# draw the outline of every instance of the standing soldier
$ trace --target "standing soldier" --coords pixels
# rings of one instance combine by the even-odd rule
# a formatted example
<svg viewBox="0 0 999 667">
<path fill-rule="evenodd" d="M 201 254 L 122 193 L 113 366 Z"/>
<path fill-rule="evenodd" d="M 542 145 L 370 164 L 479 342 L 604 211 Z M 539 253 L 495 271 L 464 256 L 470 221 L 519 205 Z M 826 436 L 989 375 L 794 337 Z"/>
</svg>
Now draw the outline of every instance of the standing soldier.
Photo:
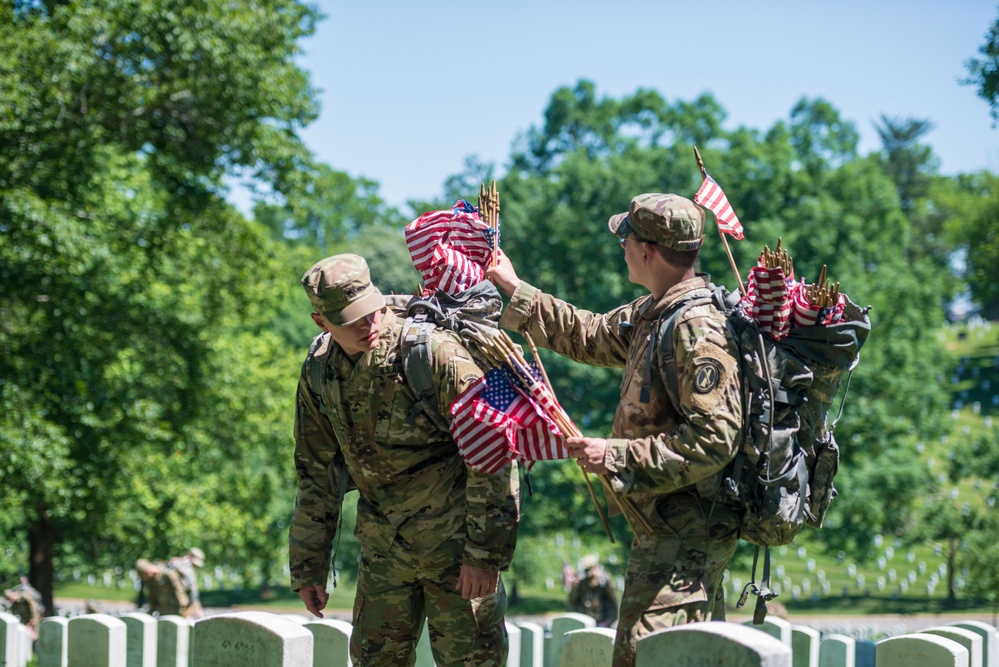
<svg viewBox="0 0 999 667">
<path fill-rule="evenodd" d="M 728 337 L 725 316 L 712 303 L 688 308 L 674 327 L 674 340 L 666 340 L 659 323 L 691 299 L 709 294 L 709 276 L 695 273 L 694 266 L 703 238 L 704 212 L 691 201 L 673 194 L 644 194 L 633 198 L 628 212 L 612 216 L 607 226 L 620 240 L 630 281 L 648 289 L 651 293 L 605 314 L 588 312 L 561 301 L 519 280 L 513 267 L 505 257 L 487 274 L 511 299 L 500 322 L 504 327 L 527 331 L 540 344 L 584 364 L 625 368 L 611 439 L 580 437 L 567 440 L 571 453 L 584 470 L 607 477 L 616 493 L 630 497 L 653 525 L 653 535 L 636 535 L 632 545 L 614 648 L 614 667 L 633 666 L 637 638 L 658 629 L 687 622 L 725 619 L 723 573 L 736 548 L 740 515 L 721 500 L 719 489 L 723 470 L 735 455 L 743 420 L 735 343 Z M 672 353 L 675 358 L 679 407 L 669 397 L 658 357 Z"/>
<path fill-rule="evenodd" d="M 508 568 L 514 549 L 520 508 L 515 463 L 491 476 L 466 467 L 451 434 L 417 408 L 417 399 L 405 380 L 401 343 L 403 324 L 371 281 L 364 258 L 346 253 L 320 260 L 301 279 L 313 308 L 312 319 L 323 332 L 311 345 L 298 384 L 294 435 L 298 491 L 290 532 L 291 589 L 297 591 L 309 611 L 319 617 L 328 600 L 326 585 L 343 496 L 352 484 L 359 490 L 355 533 L 362 548 L 349 651 L 354 665 L 412 665 L 425 618 L 429 621 L 431 645 L 437 665 L 505 666 L 509 647 L 505 627 L 506 596 L 498 573 Z M 449 422 L 449 404 L 483 375 L 453 333 L 437 328 L 430 338 L 430 370 L 435 387 L 437 412 Z"/>
<path fill-rule="evenodd" d="M 599 627 L 610 627 L 617 618 L 617 592 L 614 583 L 601 566 L 596 555 L 589 555 L 582 558 L 581 565 L 584 574 L 571 588 L 568 603 L 569 611 L 585 614 L 595 619 Z"/>
</svg>

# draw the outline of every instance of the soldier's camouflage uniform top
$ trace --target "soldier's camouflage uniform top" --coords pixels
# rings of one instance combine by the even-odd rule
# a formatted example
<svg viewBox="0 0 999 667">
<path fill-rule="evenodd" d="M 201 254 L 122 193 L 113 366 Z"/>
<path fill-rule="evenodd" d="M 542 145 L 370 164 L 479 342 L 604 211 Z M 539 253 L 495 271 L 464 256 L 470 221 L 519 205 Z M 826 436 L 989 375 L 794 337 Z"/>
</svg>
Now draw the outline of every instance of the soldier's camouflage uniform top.
<svg viewBox="0 0 999 667">
<path fill-rule="evenodd" d="M 428 615 L 431 641 L 438 665 L 506 665 L 508 644 L 504 623 L 506 600 L 501 584 L 498 593 L 466 602 L 455 588 L 462 563 L 495 571 L 507 570 L 514 551 L 519 514 L 518 481 L 514 463 L 493 476 L 467 469 L 450 434 L 436 427 L 421 411 L 412 425 L 405 421 L 416 400 L 403 375 L 400 342 L 403 321 L 391 310 L 385 312 L 378 346 L 352 362 L 327 332 L 315 338 L 298 383 L 295 428 L 298 492 L 289 538 L 292 590 L 315 584 L 326 586 L 334 532 L 339 518 L 340 466 L 344 463 L 359 492 L 355 533 L 362 550 L 350 645 L 354 665 L 412 665 L 424 618 Z M 440 415 L 448 415 L 451 402 L 483 375 L 453 333 L 438 328 L 430 339 Z M 310 364 L 322 364 L 322 397 L 312 394 L 309 382 Z"/>
<path fill-rule="evenodd" d="M 675 345 L 682 414 L 673 406 L 653 355 L 649 402 L 640 401 L 650 341 L 658 318 L 667 309 L 707 286 L 708 278 L 702 275 L 671 287 L 657 302 L 651 294 L 603 315 L 578 309 L 521 281 L 501 319 L 501 326 L 529 333 L 540 344 L 588 366 L 625 367 L 620 397 L 605 458 L 614 490 L 633 499 L 655 527 L 652 537 L 634 537 L 622 599 L 615 648 L 614 666 L 632 665 L 636 638 L 663 627 L 699 620 L 724 619 L 724 591 L 720 581 L 736 547 L 739 516 L 715 500 L 723 468 L 735 455 L 742 419 L 734 344 L 726 337 L 724 316 L 712 305 L 690 307 L 675 328 L 674 341 L 655 341 L 659 345 Z"/>
<path fill-rule="evenodd" d="M 595 619 L 599 627 L 610 627 L 617 617 L 617 595 L 616 588 L 610 576 L 605 573 L 601 573 L 597 576 L 587 573 L 584 577 L 573 585 L 568 598 L 568 607 L 569 611 L 585 614 Z"/>
<path fill-rule="evenodd" d="M 157 563 L 161 571 L 154 577 L 142 580 L 149 612 L 161 615 L 184 615 L 191 603 L 180 573 L 163 563 Z"/>
</svg>

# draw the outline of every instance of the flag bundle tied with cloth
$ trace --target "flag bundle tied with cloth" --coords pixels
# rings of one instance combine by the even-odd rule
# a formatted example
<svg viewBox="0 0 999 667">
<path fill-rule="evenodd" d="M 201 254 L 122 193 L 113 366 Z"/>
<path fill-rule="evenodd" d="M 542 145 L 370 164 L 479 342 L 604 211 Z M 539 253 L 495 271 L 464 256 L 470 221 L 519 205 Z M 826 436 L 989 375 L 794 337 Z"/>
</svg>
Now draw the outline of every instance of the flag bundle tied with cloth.
<svg viewBox="0 0 999 667">
<path fill-rule="evenodd" d="M 481 282 L 484 278 L 484 269 L 491 257 L 494 243 L 498 244 L 498 231 L 481 219 L 478 208 L 463 200 L 458 200 L 451 209 L 426 212 L 405 227 L 405 239 L 415 266 L 423 278 L 425 291 L 430 293 L 439 290 L 451 295 L 455 295 Z"/>
<path fill-rule="evenodd" d="M 453 402 L 450 410 L 452 418 L 450 430 L 467 465 L 492 474 L 511 461 L 519 460 L 529 467 L 536 461 L 567 458 L 563 434 L 549 413 L 553 401 L 546 387 L 543 392 L 499 362 L 494 348 L 507 338 L 497 326 L 503 303 L 495 287 L 484 279 L 484 271 L 491 259 L 494 245 L 498 240 L 498 228 L 493 221 L 481 220 L 479 208 L 459 199 L 451 209 L 426 212 L 405 227 L 406 242 L 414 263 L 424 281 L 423 296 L 414 301 L 423 315 L 456 332 L 485 374 Z M 412 303 L 406 310 L 414 310 Z"/>
</svg>

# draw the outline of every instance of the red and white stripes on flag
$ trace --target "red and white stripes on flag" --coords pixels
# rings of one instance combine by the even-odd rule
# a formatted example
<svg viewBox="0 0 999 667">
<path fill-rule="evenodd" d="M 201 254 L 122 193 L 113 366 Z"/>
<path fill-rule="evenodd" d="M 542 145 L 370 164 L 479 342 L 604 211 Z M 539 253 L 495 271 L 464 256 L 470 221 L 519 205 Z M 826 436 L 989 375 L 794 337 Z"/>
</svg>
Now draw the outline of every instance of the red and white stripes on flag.
<svg viewBox="0 0 999 667">
<path fill-rule="evenodd" d="M 778 267 L 771 269 L 758 265 L 751 270 L 748 277 L 747 298 L 750 304 L 751 316 L 759 325 L 760 330 L 777 340 L 786 336 L 791 325 L 793 279 L 789 282 L 785 277 L 782 268 Z"/>
<path fill-rule="evenodd" d="M 484 280 L 484 269 L 491 256 L 492 249 L 489 225 L 480 219 L 478 210 L 463 200 L 459 200 L 452 209 L 426 212 L 405 227 L 405 239 L 415 266 L 422 276 L 425 289 L 432 292 L 438 289 L 454 296 Z"/>
<path fill-rule="evenodd" d="M 722 189 L 712 178 L 707 176 L 693 199 L 696 203 L 712 211 L 716 219 L 718 229 L 722 232 L 729 235 L 738 240 L 744 239 L 743 228 L 735 212 Z"/>
<path fill-rule="evenodd" d="M 451 431 L 463 458 L 469 466 L 493 475 L 511 460 L 520 459 L 529 465 L 535 461 L 568 457 L 568 453 L 564 446 L 564 436 L 549 415 L 511 383 L 503 368 L 493 368 L 452 403 L 450 410 L 453 417 Z"/>
<path fill-rule="evenodd" d="M 792 323 L 796 327 L 833 324 L 841 320 L 846 300 L 845 295 L 840 294 L 836 304 L 831 307 L 820 307 L 807 300 L 806 285 L 802 283 L 796 283 L 793 293 L 793 308 Z"/>
</svg>

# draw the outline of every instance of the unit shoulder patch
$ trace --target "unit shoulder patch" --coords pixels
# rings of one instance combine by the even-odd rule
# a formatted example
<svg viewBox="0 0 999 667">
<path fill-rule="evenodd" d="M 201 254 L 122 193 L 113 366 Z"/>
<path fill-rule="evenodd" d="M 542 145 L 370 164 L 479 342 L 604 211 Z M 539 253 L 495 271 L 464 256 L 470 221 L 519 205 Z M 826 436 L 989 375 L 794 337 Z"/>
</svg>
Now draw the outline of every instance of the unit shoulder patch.
<svg viewBox="0 0 999 667">
<path fill-rule="evenodd" d="M 708 357 L 702 357 L 694 360 L 694 371 L 693 392 L 700 394 L 705 394 L 709 393 L 717 387 L 724 369 L 720 361 L 714 358 Z"/>
</svg>

